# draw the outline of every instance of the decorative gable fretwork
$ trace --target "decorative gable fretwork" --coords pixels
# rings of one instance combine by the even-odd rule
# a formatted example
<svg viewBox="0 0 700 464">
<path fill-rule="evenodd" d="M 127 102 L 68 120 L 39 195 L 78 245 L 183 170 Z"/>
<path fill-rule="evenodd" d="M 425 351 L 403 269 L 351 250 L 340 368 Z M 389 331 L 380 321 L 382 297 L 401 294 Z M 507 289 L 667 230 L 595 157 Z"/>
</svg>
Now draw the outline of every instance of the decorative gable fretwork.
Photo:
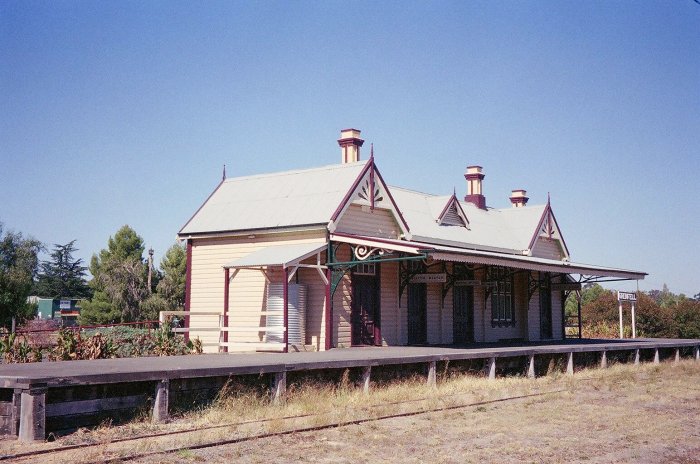
<svg viewBox="0 0 700 464">
<path fill-rule="evenodd" d="M 369 214 L 373 213 L 376 208 L 387 211 L 392 215 L 398 226 L 403 237 L 410 240 L 410 233 L 409 228 L 393 198 L 387 186 L 375 165 L 373 156 L 371 156 L 366 165 L 347 193 L 329 221 L 328 228 L 331 233 L 335 231 L 341 218 L 352 204 L 357 205 L 362 207 Z"/>
<path fill-rule="evenodd" d="M 537 229 L 532 238 L 529 247 L 530 254 L 532 254 L 539 239 L 541 239 L 555 243 L 561 252 L 561 259 L 569 260 L 569 252 L 551 207 L 549 198 L 538 225 Z M 557 259 L 557 257 L 553 257 L 547 256 L 548 258 Z"/>
</svg>

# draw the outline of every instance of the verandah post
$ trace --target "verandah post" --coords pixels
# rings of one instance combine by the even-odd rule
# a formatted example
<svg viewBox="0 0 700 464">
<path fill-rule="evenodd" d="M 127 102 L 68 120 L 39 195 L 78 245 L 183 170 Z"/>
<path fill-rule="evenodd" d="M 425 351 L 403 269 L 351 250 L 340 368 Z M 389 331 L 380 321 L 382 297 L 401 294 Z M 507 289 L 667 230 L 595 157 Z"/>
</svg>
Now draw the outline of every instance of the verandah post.
<svg viewBox="0 0 700 464">
<path fill-rule="evenodd" d="M 228 336 L 229 318 L 228 314 L 229 306 L 230 284 L 230 269 L 225 267 L 225 277 L 224 296 L 223 319 L 223 337 L 224 347 L 223 351 L 228 353 L 228 348 L 227 344 L 229 340 L 228 341 Z"/>
<path fill-rule="evenodd" d="M 284 267 L 284 272 L 283 300 L 283 321 L 284 325 L 283 342 L 284 343 L 283 350 L 286 354 L 288 351 L 288 336 L 289 332 L 288 315 L 288 285 L 289 273 L 288 268 Z"/>
<path fill-rule="evenodd" d="M 326 295 L 325 308 L 325 341 L 324 346 L 326 351 L 330 350 L 332 346 L 332 305 L 331 294 L 332 272 L 330 266 L 326 270 L 326 276 L 327 282 L 325 290 Z"/>
</svg>

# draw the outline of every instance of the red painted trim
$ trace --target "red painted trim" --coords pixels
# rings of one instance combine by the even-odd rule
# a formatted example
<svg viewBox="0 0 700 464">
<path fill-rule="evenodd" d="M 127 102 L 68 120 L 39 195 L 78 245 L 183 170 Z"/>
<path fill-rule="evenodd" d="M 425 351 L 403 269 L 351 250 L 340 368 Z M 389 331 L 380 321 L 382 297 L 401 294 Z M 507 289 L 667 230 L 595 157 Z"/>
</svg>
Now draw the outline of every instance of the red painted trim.
<svg viewBox="0 0 700 464">
<path fill-rule="evenodd" d="M 377 308 L 374 315 L 375 319 L 374 324 L 374 342 L 375 346 L 382 346 L 381 329 L 381 321 L 382 317 L 381 304 L 382 296 L 381 273 L 381 263 L 376 263 L 376 286 Z"/>
<path fill-rule="evenodd" d="M 570 254 L 562 233 L 552 209 L 550 203 L 548 202 L 529 245 L 528 249 L 532 250 L 537 239 L 540 231 L 543 225 L 545 220 L 550 217 L 554 222 L 555 226 L 560 238 L 565 251 L 567 258 Z"/>
<path fill-rule="evenodd" d="M 284 268 L 284 272 L 283 301 L 283 314 L 284 328 L 285 328 L 283 337 L 284 343 L 284 353 L 288 352 L 288 335 L 289 331 L 288 316 L 288 277 L 289 272 L 288 268 Z"/>
<path fill-rule="evenodd" d="M 331 235 L 338 237 L 342 237 L 363 240 L 380 243 L 391 244 L 410 247 L 415 246 L 415 242 L 408 242 L 400 240 L 395 240 L 385 239 L 377 237 L 364 236 L 341 233 L 335 232 Z M 416 247 L 418 251 L 430 250 L 434 249 L 428 247 L 422 248 Z"/>
<path fill-rule="evenodd" d="M 331 349 L 332 345 L 332 311 L 331 288 L 331 282 L 332 276 L 331 269 L 327 267 L 326 272 L 326 278 L 328 282 L 325 289 L 326 294 L 325 309 L 325 350 L 327 351 Z"/>
<path fill-rule="evenodd" d="M 230 269 L 225 267 L 225 277 L 224 296 L 223 315 L 223 319 L 224 327 L 228 329 L 229 321 L 229 317 L 228 313 L 229 309 L 230 282 Z M 229 332 L 226 330 L 223 335 L 224 342 L 229 342 L 228 338 Z M 228 353 L 228 347 L 224 347 L 224 351 Z"/>
<path fill-rule="evenodd" d="M 375 167 L 373 159 L 373 149 L 372 154 L 370 158 L 371 166 L 369 174 L 370 194 L 370 210 L 374 211 L 375 203 Z"/>
<path fill-rule="evenodd" d="M 186 269 L 185 310 L 187 312 L 191 311 L 191 292 L 192 270 L 192 250 L 193 244 L 191 239 L 188 239 L 186 243 Z M 188 314 L 185 318 L 185 328 L 190 328 L 190 318 Z M 189 333 L 187 330 L 184 334 L 185 342 L 189 341 Z"/>
<path fill-rule="evenodd" d="M 353 183 L 351 187 L 348 191 L 331 217 L 330 221 L 335 221 L 338 217 L 342 211 L 352 195 L 361 182 L 370 167 L 372 160 L 369 160 Z"/>
<path fill-rule="evenodd" d="M 367 163 L 358 176 L 331 217 L 330 221 L 336 221 L 355 191 L 362 181 L 369 170 L 371 170 L 376 176 L 383 187 L 391 203 L 399 217 L 401 223 L 404 227 L 404 230 L 409 233 L 410 229 L 395 201 L 380 172 L 376 167 L 373 158 L 370 158 Z"/>
<path fill-rule="evenodd" d="M 225 181 L 227 179 L 222 179 L 215 189 L 214 189 L 202 204 L 189 219 L 185 224 L 180 230 L 177 235 L 183 234 L 181 233 L 200 211 L 211 198 L 218 190 Z"/>
<path fill-rule="evenodd" d="M 567 257 L 571 256 L 570 255 L 569 251 L 560 228 L 558 225 L 557 221 L 552 209 L 550 208 L 550 213 L 551 217 L 554 221 L 554 223 L 559 234 L 562 244 L 564 247 Z"/>
<path fill-rule="evenodd" d="M 401 222 L 405 228 L 406 232 L 410 232 L 410 228 L 405 220 L 401 211 L 395 201 L 392 195 L 379 170 L 376 168 L 376 175 L 381 183 L 390 200 L 391 203 L 395 209 L 400 218 Z"/>
</svg>

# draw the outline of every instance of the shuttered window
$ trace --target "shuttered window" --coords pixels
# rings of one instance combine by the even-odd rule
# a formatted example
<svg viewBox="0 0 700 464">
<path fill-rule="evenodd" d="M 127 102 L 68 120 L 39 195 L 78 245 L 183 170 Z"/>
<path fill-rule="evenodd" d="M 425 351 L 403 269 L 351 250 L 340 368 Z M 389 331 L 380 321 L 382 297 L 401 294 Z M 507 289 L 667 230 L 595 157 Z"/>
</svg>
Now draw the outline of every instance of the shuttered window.
<svg viewBox="0 0 700 464">
<path fill-rule="evenodd" d="M 507 268 L 499 267 L 491 267 L 489 271 L 489 279 L 493 284 L 491 295 L 492 326 L 506 326 L 515 324 L 515 306 L 513 288 L 514 290 L 514 278 Z"/>
</svg>

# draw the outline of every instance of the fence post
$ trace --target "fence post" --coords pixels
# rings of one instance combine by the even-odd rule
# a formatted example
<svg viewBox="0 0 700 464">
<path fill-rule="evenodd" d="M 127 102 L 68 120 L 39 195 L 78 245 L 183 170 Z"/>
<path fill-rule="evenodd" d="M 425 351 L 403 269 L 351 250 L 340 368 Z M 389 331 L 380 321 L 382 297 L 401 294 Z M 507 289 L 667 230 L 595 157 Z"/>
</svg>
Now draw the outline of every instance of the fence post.
<svg viewBox="0 0 700 464">
<path fill-rule="evenodd" d="M 528 358 L 528 366 L 527 377 L 530 378 L 535 378 L 536 374 L 535 373 L 535 356 L 534 354 L 530 354 Z"/>
</svg>

